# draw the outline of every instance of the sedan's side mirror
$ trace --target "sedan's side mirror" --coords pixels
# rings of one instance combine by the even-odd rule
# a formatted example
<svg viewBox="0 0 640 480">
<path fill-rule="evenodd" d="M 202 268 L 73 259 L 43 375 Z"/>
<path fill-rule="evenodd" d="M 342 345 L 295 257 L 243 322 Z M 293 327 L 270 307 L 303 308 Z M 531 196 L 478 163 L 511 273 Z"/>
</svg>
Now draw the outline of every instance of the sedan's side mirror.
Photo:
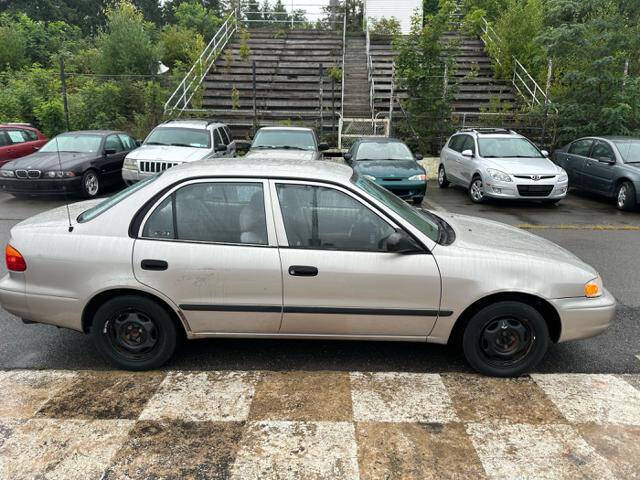
<svg viewBox="0 0 640 480">
<path fill-rule="evenodd" d="M 461 152 L 462 155 L 466 157 L 473 157 L 473 151 L 469 149 L 466 149 Z"/>
<path fill-rule="evenodd" d="M 105 155 L 112 155 L 118 152 L 114 149 L 105 149 L 104 152 Z"/>
<path fill-rule="evenodd" d="M 418 153 L 415 154 L 415 159 L 418 160 L 423 160 L 423 158 L 424 158 L 422 154 Z"/>
<path fill-rule="evenodd" d="M 544 157 L 548 157 L 549 156 L 549 152 L 546 150 L 541 150 L 541 152 Z"/>
<path fill-rule="evenodd" d="M 215 152 L 226 152 L 227 150 L 227 146 L 222 144 L 220 144 L 215 147 Z"/>
<path fill-rule="evenodd" d="M 142 141 L 141 139 L 137 139 L 135 142 L 136 146 L 138 147 L 142 145 Z"/>
<path fill-rule="evenodd" d="M 351 163 L 353 157 L 351 153 L 348 152 L 343 154 L 343 157 L 346 162 Z"/>
<path fill-rule="evenodd" d="M 321 151 L 325 151 L 329 149 L 329 147 L 328 143 L 320 143 L 318 146 L 318 150 Z"/>
<path fill-rule="evenodd" d="M 399 230 L 390 234 L 386 239 L 386 251 L 403 254 L 423 252 L 423 250 L 410 236 L 403 231 Z"/>
</svg>

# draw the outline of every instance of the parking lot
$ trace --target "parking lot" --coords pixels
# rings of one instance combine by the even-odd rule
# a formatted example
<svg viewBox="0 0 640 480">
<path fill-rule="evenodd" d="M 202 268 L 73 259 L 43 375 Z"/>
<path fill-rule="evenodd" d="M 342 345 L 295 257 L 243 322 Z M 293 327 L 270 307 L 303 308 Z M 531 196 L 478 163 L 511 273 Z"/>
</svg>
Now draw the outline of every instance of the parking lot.
<svg viewBox="0 0 640 480">
<path fill-rule="evenodd" d="M 478 216 L 518 226 L 555 242 L 574 253 L 599 270 L 606 286 L 617 298 L 619 306 L 615 323 L 605 334 L 592 339 L 552 346 L 547 356 L 537 368 L 537 372 L 552 373 L 582 372 L 589 373 L 640 373 L 640 256 L 640 212 L 619 212 L 611 201 L 573 192 L 555 207 L 531 203 L 505 203 L 491 202 L 480 205 L 472 204 L 465 191 L 452 187 L 445 190 L 438 189 L 435 181 L 430 181 L 424 208 Z M 445 372 L 467 372 L 468 368 L 461 355 L 450 348 L 434 345 L 376 342 L 348 342 L 276 340 L 229 340 L 193 341 L 181 347 L 166 369 L 215 370 L 307 370 Z M 94 349 L 89 338 L 75 332 L 44 325 L 25 325 L 3 310 L 0 315 L 3 341 L 0 345 L 0 369 L 28 368 L 49 369 L 107 369 L 106 364 Z M 21 220 L 42 211 L 65 204 L 62 198 L 32 199 L 17 199 L 3 193 L 0 197 L 0 239 L 6 243 L 10 228 Z"/>
</svg>

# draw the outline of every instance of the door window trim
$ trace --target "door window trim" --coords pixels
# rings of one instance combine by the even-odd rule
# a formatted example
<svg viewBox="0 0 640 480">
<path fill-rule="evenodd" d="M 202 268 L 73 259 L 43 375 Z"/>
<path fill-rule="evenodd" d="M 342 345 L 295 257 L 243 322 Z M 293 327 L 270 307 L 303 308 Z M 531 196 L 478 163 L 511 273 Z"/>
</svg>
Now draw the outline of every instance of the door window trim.
<svg viewBox="0 0 640 480">
<path fill-rule="evenodd" d="M 589 159 L 595 161 L 599 161 L 599 159 L 592 156 L 594 154 L 595 150 L 599 144 L 602 144 L 606 146 L 610 151 L 613 155 L 613 162 L 618 163 L 616 152 L 614 147 L 605 140 L 601 139 L 596 139 L 592 145 L 591 149 L 589 153 Z"/>
<path fill-rule="evenodd" d="M 269 186 L 271 193 L 271 208 L 276 229 L 276 238 L 278 248 L 282 248 L 311 251 L 334 251 L 394 254 L 398 254 L 394 252 L 354 249 L 301 247 L 291 246 L 289 244 L 277 190 L 277 184 L 323 187 L 336 190 L 348 196 L 362 206 L 372 212 L 383 221 L 395 230 L 405 230 L 404 228 L 377 208 L 368 203 L 364 203 L 361 198 L 349 190 L 337 185 L 325 183 L 317 181 L 295 180 L 279 179 L 269 179 Z M 425 249 L 425 254 L 429 251 Z"/>
<path fill-rule="evenodd" d="M 139 240 L 169 242 L 196 244 L 237 246 L 269 248 L 277 248 L 276 233 L 275 227 L 273 223 L 273 216 L 270 211 L 272 202 L 270 196 L 271 195 L 268 180 L 261 178 L 252 178 L 231 177 L 227 178 L 203 178 L 187 179 L 161 191 L 161 195 L 153 197 L 147 205 L 151 205 L 144 214 L 139 224 L 134 239 Z M 252 183 L 262 185 L 265 214 L 265 218 L 267 233 L 267 244 L 240 243 L 230 242 L 218 242 L 183 239 L 154 238 L 143 236 L 144 228 L 150 217 L 164 200 L 180 189 L 187 186 L 201 183 Z"/>
</svg>

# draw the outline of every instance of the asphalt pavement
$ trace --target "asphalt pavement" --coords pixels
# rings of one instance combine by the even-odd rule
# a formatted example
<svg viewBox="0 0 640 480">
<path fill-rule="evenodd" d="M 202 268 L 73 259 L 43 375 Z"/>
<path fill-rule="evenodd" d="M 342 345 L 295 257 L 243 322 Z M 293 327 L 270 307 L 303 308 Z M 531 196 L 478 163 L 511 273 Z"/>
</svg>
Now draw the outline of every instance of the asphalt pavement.
<svg viewBox="0 0 640 480">
<path fill-rule="evenodd" d="M 491 202 L 481 205 L 471 204 L 464 190 L 452 187 L 441 191 L 432 181 L 423 207 L 483 217 L 525 228 L 566 248 L 597 268 L 603 278 L 605 285 L 617 298 L 619 306 L 615 322 L 607 332 L 595 338 L 552 346 L 537 371 L 543 373 L 640 373 L 640 220 L 640 212 L 619 212 L 611 201 L 573 192 L 555 207 L 533 203 Z M 224 340 L 197 340 L 183 344 L 166 369 L 210 370 L 297 370 L 441 372 L 469 372 L 461 354 L 451 348 L 435 345 L 382 342 L 269 340 Z M 107 365 L 95 350 L 89 338 L 79 333 L 45 325 L 26 325 L 0 308 L 0 369 L 28 368 L 41 369 L 109 369 Z M 10 228 L 21 220 L 42 211 L 65 204 L 61 198 L 33 199 L 18 199 L 0 193 L 0 240 L 4 244 L 8 240 Z M 4 261 L 0 273 L 4 275 Z"/>
</svg>

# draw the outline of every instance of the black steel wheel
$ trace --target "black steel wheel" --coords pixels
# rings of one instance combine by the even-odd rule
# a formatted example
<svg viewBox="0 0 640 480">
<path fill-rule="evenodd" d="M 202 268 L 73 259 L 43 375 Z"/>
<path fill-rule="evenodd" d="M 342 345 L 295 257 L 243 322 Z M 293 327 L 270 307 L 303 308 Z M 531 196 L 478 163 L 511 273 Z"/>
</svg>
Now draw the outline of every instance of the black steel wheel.
<svg viewBox="0 0 640 480">
<path fill-rule="evenodd" d="M 129 370 L 145 370 L 159 367 L 169 359 L 175 350 L 176 340 L 176 330 L 173 320 L 165 309 L 153 300 L 145 297 L 133 295 L 128 295 L 114 298 L 104 303 L 96 312 L 91 329 L 91 335 L 99 351 L 110 361 L 118 367 Z"/>
<path fill-rule="evenodd" d="M 531 306 L 520 302 L 504 301 L 485 307 L 473 316 L 467 325 L 463 335 L 463 348 L 466 359 L 473 368 L 480 372 L 488 375 L 504 377 L 521 375 L 531 370 L 542 358 L 546 352 L 549 342 L 549 336 L 547 324 L 539 312 Z"/>
</svg>

